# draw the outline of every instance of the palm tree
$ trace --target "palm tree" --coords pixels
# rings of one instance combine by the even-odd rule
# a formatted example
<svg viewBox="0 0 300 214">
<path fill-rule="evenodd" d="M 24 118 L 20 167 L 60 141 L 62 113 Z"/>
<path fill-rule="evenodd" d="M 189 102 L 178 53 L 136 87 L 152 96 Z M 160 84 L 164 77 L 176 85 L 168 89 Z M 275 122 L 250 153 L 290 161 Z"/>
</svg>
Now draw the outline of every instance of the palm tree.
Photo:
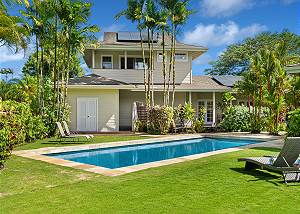
<svg viewBox="0 0 300 214">
<path fill-rule="evenodd" d="M 162 33 L 162 44 L 161 44 L 163 48 L 162 57 L 163 57 L 162 62 L 163 84 L 163 103 L 164 107 L 167 103 L 166 92 L 166 76 L 167 72 L 166 57 L 166 44 L 165 42 L 166 32 L 168 32 L 168 12 L 164 9 L 162 9 L 159 15 L 159 19 L 157 23 L 158 24 L 158 28 Z"/>
<path fill-rule="evenodd" d="M 171 43 L 170 60 L 168 76 L 167 97 L 168 101 L 167 102 L 169 103 L 171 77 L 171 73 L 172 75 L 172 84 L 173 88 L 172 93 L 172 107 L 174 107 L 175 93 L 176 76 L 175 71 L 175 63 L 176 41 L 176 37 L 178 32 L 178 28 L 186 22 L 188 18 L 193 12 L 193 11 L 188 9 L 187 7 L 189 2 L 189 0 L 159 0 L 160 5 L 167 11 L 168 11 L 169 17 L 171 24 Z"/>
<path fill-rule="evenodd" d="M 152 0 L 146 0 L 146 7 L 144 17 L 144 24 L 147 29 L 148 37 L 148 46 L 150 58 L 149 56 L 149 61 L 150 67 L 149 65 L 148 80 L 148 95 L 149 99 L 151 96 L 151 106 L 154 106 L 154 76 L 153 72 L 154 68 L 154 35 L 155 31 L 158 26 L 160 15 L 159 11 L 154 1 Z"/>
<path fill-rule="evenodd" d="M 61 21 L 62 26 L 64 34 L 66 38 L 65 45 L 67 52 L 64 58 L 66 65 L 62 78 L 63 89 L 62 102 L 63 109 L 67 108 L 66 107 L 66 101 L 68 85 L 69 78 L 70 72 L 70 66 L 71 56 L 79 53 L 83 53 L 86 45 L 91 42 L 97 41 L 93 34 L 94 33 L 99 31 L 98 27 L 94 25 L 89 25 L 87 24 L 90 13 L 91 4 L 79 0 L 75 1 L 65 0 L 60 0 L 59 2 L 60 6 L 58 12 L 58 16 Z"/>
<path fill-rule="evenodd" d="M 5 11 L 0 10 L 0 47 L 5 46 L 16 50 L 16 52 L 20 49 L 26 49 L 27 47 L 29 32 L 25 23 L 24 20 L 17 16 L 12 16 L 8 15 Z"/>
<path fill-rule="evenodd" d="M 150 104 L 150 100 L 148 96 L 147 89 L 147 71 L 145 53 L 144 44 L 143 46 L 144 41 L 144 37 L 143 30 L 145 27 L 143 22 L 144 16 L 144 12 L 145 0 L 128 0 L 127 4 L 127 8 L 116 15 L 115 18 L 118 20 L 121 16 L 125 16 L 126 18 L 127 19 L 134 23 L 137 23 L 137 28 L 139 32 L 140 40 L 140 45 L 142 52 L 143 61 L 144 67 L 143 66 L 144 74 L 144 82 L 145 100 L 148 107 Z"/>
</svg>

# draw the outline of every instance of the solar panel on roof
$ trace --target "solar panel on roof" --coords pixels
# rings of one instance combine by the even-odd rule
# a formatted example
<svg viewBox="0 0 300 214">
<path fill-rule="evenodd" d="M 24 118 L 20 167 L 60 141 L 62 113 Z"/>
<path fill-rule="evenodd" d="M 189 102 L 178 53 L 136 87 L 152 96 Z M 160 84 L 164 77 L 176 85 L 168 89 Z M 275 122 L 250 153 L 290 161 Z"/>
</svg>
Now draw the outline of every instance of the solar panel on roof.
<svg viewBox="0 0 300 214">
<path fill-rule="evenodd" d="M 239 81 L 243 79 L 242 78 L 241 76 L 232 76 L 228 75 L 226 76 L 213 76 L 213 79 L 221 84 L 225 86 L 232 87 Z"/>
<path fill-rule="evenodd" d="M 118 37 L 118 41 L 140 41 L 140 33 L 138 32 L 118 32 L 117 35 Z M 142 33 L 142 39 L 143 41 L 147 41 L 148 39 L 148 34 L 146 33 Z M 158 39 L 158 34 L 154 34 L 154 37 L 153 39 L 156 43 Z"/>
</svg>

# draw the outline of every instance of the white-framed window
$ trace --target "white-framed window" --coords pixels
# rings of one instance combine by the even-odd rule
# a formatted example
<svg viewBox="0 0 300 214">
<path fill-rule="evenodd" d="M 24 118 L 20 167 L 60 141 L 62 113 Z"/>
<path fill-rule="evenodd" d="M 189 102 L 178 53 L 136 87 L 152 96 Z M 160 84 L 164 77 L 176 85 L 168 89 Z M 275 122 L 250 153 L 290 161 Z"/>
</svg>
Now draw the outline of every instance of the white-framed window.
<svg viewBox="0 0 300 214">
<path fill-rule="evenodd" d="M 129 69 L 143 70 L 144 68 L 143 58 L 139 57 L 128 56 L 127 59 L 127 67 L 125 68 L 125 58 L 124 56 L 120 56 L 120 69 Z M 148 68 L 149 60 L 149 58 L 145 58 L 146 65 L 146 69 Z"/>
<path fill-rule="evenodd" d="M 101 58 L 101 65 L 102 69 L 113 69 L 113 57 L 109 55 L 102 55 Z"/>
<path fill-rule="evenodd" d="M 186 53 L 175 53 L 175 61 L 178 62 L 187 62 L 188 60 L 188 54 Z M 157 55 L 157 62 L 162 62 L 163 60 L 163 54 L 162 52 L 158 52 Z M 167 55 L 166 57 L 166 62 L 167 60 Z"/>
<path fill-rule="evenodd" d="M 205 117 L 204 118 L 204 122 L 207 124 L 212 124 L 213 122 L 213 111 L 214 113 L 213 106 L 213 100 L 199 100 L 198 103 L 198 107 L 197 112 L 199 112 L 201 107 L 204 107 L 206 111 Z"/>
<path fill-rule="evenodd" d="M 175 61 L 180 62 L 187 62 L 188 61 L 188 57 L 187 53 L 175 53 Z"/>
</svg>

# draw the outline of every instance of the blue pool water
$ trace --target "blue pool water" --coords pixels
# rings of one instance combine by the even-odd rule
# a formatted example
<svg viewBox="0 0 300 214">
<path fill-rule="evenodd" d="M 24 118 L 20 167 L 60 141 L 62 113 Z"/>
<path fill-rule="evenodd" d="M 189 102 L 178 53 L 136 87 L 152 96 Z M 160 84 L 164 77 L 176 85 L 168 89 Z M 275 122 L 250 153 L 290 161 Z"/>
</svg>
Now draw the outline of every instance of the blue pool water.
<svg viewBox="0 0 300 214">
<path fill-rule="evenodd" d="M 237 147 L 256 143 L 260 141 L 248 140 L 225 139 L 209 138 L 198 138 L 196 139 L 192 139 L 164 142 L 152 143 L 141 145 L 134 145 L 87 150 L 68 152 L 48 154 L 50 156 L 67 160 L 88 164 L 99 166 L 112 169 L 129 166 L 146 163 L 163 160 L 197 154 L 229 148 Z"/>
</svg>

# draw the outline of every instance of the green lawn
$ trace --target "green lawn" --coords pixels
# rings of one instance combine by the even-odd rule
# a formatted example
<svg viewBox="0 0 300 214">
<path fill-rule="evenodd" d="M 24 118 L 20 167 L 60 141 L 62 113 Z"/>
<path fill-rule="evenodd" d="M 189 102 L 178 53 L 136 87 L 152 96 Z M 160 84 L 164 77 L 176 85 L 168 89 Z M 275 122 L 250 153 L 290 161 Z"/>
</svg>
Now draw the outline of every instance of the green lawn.
<svg viewBox="0 0 300 214">
<path fill-rule="evenodd" d="M 262 149 L 258 148 L 218 155 L 187 162 L 149 169 L 116 177 L 107 177 L 78 170 L 62 167 L 24 158 L 13 156 L 6 164 L 6 168 L 0 172 L 0 213 L 114 213 L 300 213 L 299 197 L 300 189 L 298 183 L 285 185 L 280 175 L 273 173 L 272 174 L 262 171 L 254 171 L 246 173 L 243 170 L 243 163 L 237 162 L 237 157 L 268 155 L 274 154 L 274 149 Z"/>
<path fill-rule="evenodd" d="M 93 141 L 87 142 L 86 139 L 81 137 L 79 142 L 60 142 L 60 140 L 56 138 L 51 138 L 43 140 L 40 140 L 34 143 L 30 143 L 21 145 L 16 148 L 16 150 L 23 150 L 36 149 L 46 147 L 56 147 L 67 146 L 84 144 L 93 143 L 101 143 L 114 142 L 121 141 L 138 140 L 150 138 L 137 135 L 99 135 L 94 137 Z"/>
</svg>

